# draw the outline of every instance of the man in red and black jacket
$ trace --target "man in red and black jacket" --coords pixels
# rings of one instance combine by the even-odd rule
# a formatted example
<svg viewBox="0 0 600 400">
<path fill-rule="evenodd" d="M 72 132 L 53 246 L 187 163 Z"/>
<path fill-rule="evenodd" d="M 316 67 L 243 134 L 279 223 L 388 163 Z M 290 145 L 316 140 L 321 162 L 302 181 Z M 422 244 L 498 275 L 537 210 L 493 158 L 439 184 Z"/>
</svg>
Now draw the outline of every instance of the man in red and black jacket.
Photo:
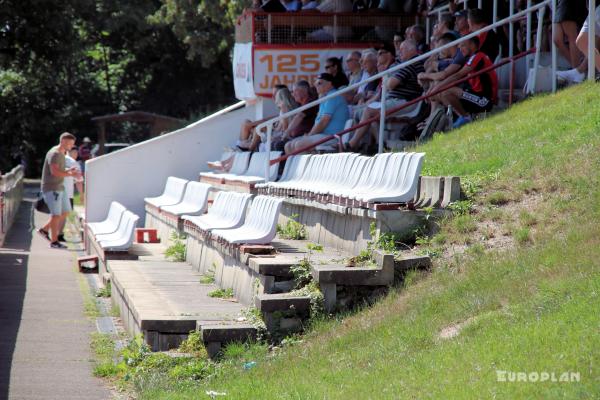
<svg viewBox="0 0 600 400">
<path fill-rule="evenodd" d="M 497 100 L 498 80 L 496 73 L 493 69 L 477 76 L 472 77 L 468 81 L 444 91 L 437 96 L 437 100 L 446 106 L 452 106 L 453 110 L 459 116 L 453 125 L 454 129 L 471 121 L 471 114 L 480 113 L 490 111 Z M 463 42 L 459 46 L 461 51 L 467 60 L 466 64 L 455 74 L 440 83 L 440 87 L 447 84 L 461 79 L 472 73 L 475 73 L 493 65 L 489 57 L 481 51 L 479 51 L 479 40 L 476 36 Z"/>
</svg>

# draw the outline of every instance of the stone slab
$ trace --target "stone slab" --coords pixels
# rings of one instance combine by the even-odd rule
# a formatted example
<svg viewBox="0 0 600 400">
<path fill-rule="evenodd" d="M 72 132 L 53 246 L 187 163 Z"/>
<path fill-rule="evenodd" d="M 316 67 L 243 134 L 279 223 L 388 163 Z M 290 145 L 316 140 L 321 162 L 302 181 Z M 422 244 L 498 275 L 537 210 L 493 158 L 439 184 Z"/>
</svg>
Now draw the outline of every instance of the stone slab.
<svg viewBox="0 0 600 400">
<path fill-rule="evenodd" d="M 288 294 L 264 294 L 262 295 L 258 295 L 255 300 L 255 305 L 257 309 L 263 312 L 270 312 L 294 310 L 300 314 L 308 313 L 310 308 L 310 297 L 306 296 L 292 296 Z"/>
</svg>

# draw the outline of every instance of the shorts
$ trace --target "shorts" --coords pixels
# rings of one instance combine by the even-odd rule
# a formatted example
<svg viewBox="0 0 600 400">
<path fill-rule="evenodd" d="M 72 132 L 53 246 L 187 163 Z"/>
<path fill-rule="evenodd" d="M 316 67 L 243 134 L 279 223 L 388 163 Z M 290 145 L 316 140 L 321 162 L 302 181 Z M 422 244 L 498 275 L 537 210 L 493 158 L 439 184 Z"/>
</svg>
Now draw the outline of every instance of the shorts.
<svg viewBox="0 0 600 400">
<path fill-rule="evenodd" d="M 71 205 L 65 191 L 64 190 L 60 191 L 51 191 L 43 192 L 43 197 L 49 209 L 52 216 L 59 216 L 72 210 Z"/>
<path fill-rule="evenodd" d="M 600 37 L 600 6 L 597 6 L 595 12 L 595 35 L 596 37 Z M 589 20 L 587 17 L 586 19 L 581 30 L 581 32 L 589 32 Z"/>
<path fill-rule="evenodd" d="M 587 14 L 587 9 L 584 1 L 578 0 L 557 0 L 557 6 L 553 21 L 555 23 L 559 23 L 567 21 L 571 21 L 576 22 L 580 26 L 586 18 Z"/>
<path fill-rule="evenodd" d="M 479 95 L 466 90 L 464 90 L 460 99 L 461 104 L 467 113 L 474 114 L 488 112 L 492 109 L 493 105 L 492 101 L 484 96 Z"/>
</svg>

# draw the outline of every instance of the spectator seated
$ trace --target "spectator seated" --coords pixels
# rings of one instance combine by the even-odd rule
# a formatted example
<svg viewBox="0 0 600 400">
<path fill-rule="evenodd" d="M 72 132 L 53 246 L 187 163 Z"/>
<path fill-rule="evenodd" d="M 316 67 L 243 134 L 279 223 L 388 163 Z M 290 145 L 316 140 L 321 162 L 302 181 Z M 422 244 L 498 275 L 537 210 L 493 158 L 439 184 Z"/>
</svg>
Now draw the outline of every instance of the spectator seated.
<svg viewBox="0 0 600 400">
<path fill-rule="evenodd" d="M 235 152 L 231 167 L 229 171 L 217 172 L 200 172 L 200 180 L 204 182 L 212 182 L 223 183 L 224 179 L 244 174 L 247 170 L 250 157 L 252 153 L 250 152 Z"/>
<path fill-rule="evenodd" d="M 168 177 L 165 188 L 163 193 L 161 196 L 148 198 L 144 198 L 147 207 L 150 206 L 158 209 L 162 206 L 173 205 L 180 203 L 184 193 L 186 185 L 188 184 L 188 181 L 180 178 L 172 177 Z"/>
<path fill-rule="evenodd" d="M 276 229 L 280 208 L 283 200 L 279 198 L 266 196 L 256 196 L 253 201 L 244 224 L 238 228 L 230 229 L 215 229 L 211 231 L 211 235 L 216 239 L 233 245 L 248 244 L 256 244 L 263 245 L 268 244 L 276 237 Z"/>
<path fill-rule="evenodd" d="M 95 235 L 111 234 L 117 231 L 121 221 L 123 215 L 126 210 L 124 206 L 114 200 L 110 205 L 107 217 L 106 219 L 100 222 L 95 222 L 87 223 L 87 228 Z"/>
<path fill-rule="evenodd" d="M 246 211 L 251 195 L 247 193 L 227 192 L 221 191 L 216 194 L 212 205 L 206 214 L 194 216 L 192 215 L 183 215 L 182 218 L 185 221 L 184 226 L 186 233 L 190 233 L 197 232 L 205 234 L 214 229 L 230 229 L 237 228 L 243 223 Z"/>
</svg>

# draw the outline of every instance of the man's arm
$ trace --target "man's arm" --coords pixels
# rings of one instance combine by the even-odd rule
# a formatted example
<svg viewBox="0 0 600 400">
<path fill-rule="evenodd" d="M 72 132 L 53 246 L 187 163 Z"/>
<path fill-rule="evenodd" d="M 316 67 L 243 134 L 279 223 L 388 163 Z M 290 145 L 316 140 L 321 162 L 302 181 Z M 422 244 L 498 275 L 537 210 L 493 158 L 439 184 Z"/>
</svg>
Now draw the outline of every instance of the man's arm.
<svg viewBox="0 0 600 400">
<path fill-rule="evenodd" d="M 449 76 L 445 79 L 440 82 L 439 85 L 445 85 L 463 78 L 469 74 L 473 69 L 473 68 L 467 65 L 464 65 L 459 71 L 454 74 Z"/>
<path fill-rule="evenodd" d="M 60 169 L 58 164 L 52 163 L 50 165 L 50 171 L 52 175 L 56 177 L 60 177 L 64 178 L 65 177 L 76 176 L 77 172 L 75 169 L 62 170 Z"/>
<path fill-rule="evenodd" d="M 426 73 L 422 74 L 424 75 L 423 79 L 428 79 L 436 81 L 442 81 L 449 77 L 450 76 L 460 71 L 461 67 L 459 64 L 451 64 L 443 71 L 442 71 L 434 73 Z"/>
<path fill-rule="evenodd" d="M 329 123 L 331 119 L 331 115 L 327 114 L 324 114 L 321 118 L 318 123 L 316 123 L 308 134 L 309 135 L 317 134 L 322 132 L 327 126 Z"/>
<path fill-rule="evenodd" d="M 290 137 L 294 137 L 290 134 L 295 131 L 302 121 L 305 116 L 304 112 L 299 112 L 301 113 L 296 114 L 291 121 L 288 126 L 284 133 L 285 136 Z"/>
</svg>

